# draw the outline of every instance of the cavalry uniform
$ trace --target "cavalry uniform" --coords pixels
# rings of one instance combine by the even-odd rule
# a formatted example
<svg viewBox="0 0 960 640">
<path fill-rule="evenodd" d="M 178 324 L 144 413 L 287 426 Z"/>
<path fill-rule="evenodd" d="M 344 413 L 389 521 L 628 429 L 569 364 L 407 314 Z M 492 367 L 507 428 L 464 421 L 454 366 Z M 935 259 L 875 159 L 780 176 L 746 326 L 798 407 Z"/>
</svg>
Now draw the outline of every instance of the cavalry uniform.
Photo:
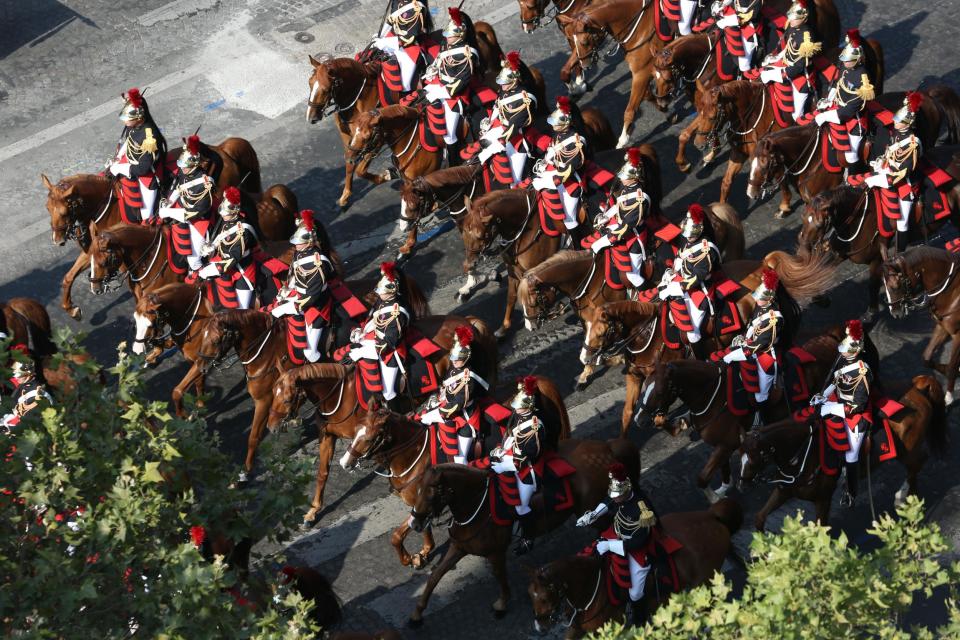
<svg viewBox="0 0 960 640">
<path fill-rule="evenodd" d="M 381 66 L 381 77 L 385 88 L 402 95 L 408 93 L 416 89 L 415 83 L 425 69 L 432 61 L 438 50 L 438 46 L 430 39 L 429 35 L 433 28 L 428 3 L 424 0 L 390 0 L 385 21 L 378 37 L 374 39 L 372 46 L 390 56 Z"/>
<path fill-rule="evenodd" d="M 209 242 L 213 220 L 215 182 L 200 167 L 200 146 L 198 136 L 190 136 L 185 143 L 181 156 L 177 160 L 178 170 L 166 198 L 161 200 L 159 214 L 161 218 L 171 220 L 171 237 L 173 254 L 184 260 L 191 271 L 197 271 L 203 267 L 202 254 L 205 245 Z"/>
<path fill-rule="evenodd" d="M 328 286 L 335 273 L 334 265 L 317 245 L 312 210 L 300 211 L 299 225 L 289 242 L 295 246 L 289 270 L 288 280 L 277 296 L 275 302 L 264 309 L 276 317 L 292 316 L 292 320 L 296 325 L 303 324 L 306 337 L 306 346 L 303 351 L 305 358 L 311 362 L 318 362 L 323 355 L 321 340 L 330 323 L 332 311 L 332 296 Z"/>
<path fill-rule="evenodd" d="M 713 12 L 716 19 L 716 26 L 724 32 L 724 44 L 726 51 L 737 59 L 739 70 L 743 73 L 749 72 L 753 65 L 753 56 L 759 42 L 760 0 L 724 0 L 714 3 Z"/>
<path fill-rule="evenodd" d="M 433 134 L 443 138 L 448 147 L 457 143 L 459 125 L 470 107 L 473 82 L 480 66 L 479 53 L 466 36 L 468 28 L 459 9 L 452 6 L 449 10 L 451 19 L 443 34 L 446 39 L 435 59 L 425 73 L 423 93 L 428 103 L 426 125 Z"/>
<path fill-rule="evenodd" d="M 401 385 L 400 375 L 403 371 L 403 361 L 405 354 L 402 343 L 406 329 L 411 319 L 411 314 L 401 303 L 399 292 L 398 275 L 394 263 L 382 263 L 381 268 L 382 276 L 375 291 L 380 298 L 378 302 L 371 310 L 366 321 L 360 329 L 355 331 L 350 352 L 350 358 L 356 362 L 363 360 L 379 365 L 382 382 L 384 400 L 389 401 L 395 398 Z"/>
<path fill-rule="evenodd" d="M 13 408 L 11 412 L 0 418 L 0 424 L 6 431 L 18 425 L 24 415 L 36 407 L 42 400 L 52 404 L 52 399 L 36 377 L 33 362 L 17 361 L 13 364 L 12 381 L 15 387 L 12 395 L 13 401 Z M 21 347 L 19 351 L 26 352 L 25 348 Z"/>
<path fill-rule="evenodd" d="M 812 65 L 812 59 L 822 51 L 822 43 L 816 40 L 812 28 L 806 22 L 808 15 L 806 0 L 796 0 L 788 10 L 787 19 L 791 24 L 784 33 L 780 51 L 766 59 L 759 78 L 765 83 L 773 83 L 777 85 L 775 89 L 781 104 L 786 104 L 786 97 L 791 97 L 794 121 L 806 114 L 806 105 L 815 85 L 815 71 Z M 797 26 L 792 25 L 796 21 L 802 22 Z"/>
<path fill-rule="evenodd" d="M 164 169 L 166 145 L 162 135 L 150 117 L 146 104 L 138 89 L 132 88 L 125 95 L 125 104 L 120 116 L 125 125 L 120 137 L 114 157 L 108 168 L 110 173 L 119 178 L 124 220 L 129 223 L 148 222 L 153 218 Z"/>
<path fill-rule="evenodd" d="M 851 67 L 844 66 L 835 84 L 830 90 L 828 96 L 820 102 L 814 116 L 814 120 L 818 125 L 829 124 L 830 142 L 836 150 L 843 152 L 847 164 L 850 168 L 849 173 L 858 173 L 861 165 L 859 154 L 860 147 L 868 126 L 867 118 L 864 112 L 866 102 L 875 99 L 875 92 L 867 71 L 862 62 L 863 55 L 859 31 L 853 30 L 848 32 L 846 44 L 839 56 L 839 60 L 844 63 L 852 63 Z"/>
</svg>

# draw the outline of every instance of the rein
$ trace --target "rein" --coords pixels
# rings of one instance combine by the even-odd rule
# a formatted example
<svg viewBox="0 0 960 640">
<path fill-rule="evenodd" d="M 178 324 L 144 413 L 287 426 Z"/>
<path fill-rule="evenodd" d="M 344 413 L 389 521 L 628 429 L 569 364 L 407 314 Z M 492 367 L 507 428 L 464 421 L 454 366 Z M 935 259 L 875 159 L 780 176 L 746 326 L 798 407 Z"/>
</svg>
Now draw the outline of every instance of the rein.
<svg viewBox="0 0 960 640">
<path fill-rule="evenodd" d="M 557 595 L 562 597 L 572 613 L 568 621 L 562 623 L 565 628 L 570 628 L 577 616 L 589 610 L 595 603 L 599 592 L 599 588 L 602 581 L 603 571 L 602 562 L 598 569 L 598 574 L 595 586 L 592 595 L 586 604 L 582 607 L 578 607 L 572 603 L 568 594 L 564 591 L 557 590 Z M 581 624 L 594 619 L 601 613 L 599 611 L 589 618 L 584 619 Z"/>
<path fill-rule="evenodd" d="M 707 33 L 707 52 L 698 72 L 693 77 L 687 78 L 684 74 L 680 64 L 675 63 L 671 64 L 669 68 L 672 74 L 676 76 L 677 80 L 673 89 L 662 95 L 657 94 L 654 87 L 653 97 L 659 100 L 663 100 L 673 96 L 678 96 L 688 85 L 695 84 L 703 75 L 713 57 L 713 50 L 714 44 L 712 40 L 712 34 Z"/>
<path fill-rule="evenodd" d="M 786 179 L 788 174 L 795 177 L 800 175 L 806 171 L 816 155 L 817 148 L 821 135 L 821 131 L 818 127 L 816 136 L 812 138 L 810 146 L 804 148 L 800 153 L 796 161 L 789 167 L 784 166 L 784 172 L 775 183 L 771 180 L 766 180 L 759 185 L 754 181 L 747 181 L 754 186 L 759 186 L 763 197 L 779 188 Z M 793 170 L 800 162 L 809 148 L 809 154 L 802 168 L 797 171 Z"/>
</svg>

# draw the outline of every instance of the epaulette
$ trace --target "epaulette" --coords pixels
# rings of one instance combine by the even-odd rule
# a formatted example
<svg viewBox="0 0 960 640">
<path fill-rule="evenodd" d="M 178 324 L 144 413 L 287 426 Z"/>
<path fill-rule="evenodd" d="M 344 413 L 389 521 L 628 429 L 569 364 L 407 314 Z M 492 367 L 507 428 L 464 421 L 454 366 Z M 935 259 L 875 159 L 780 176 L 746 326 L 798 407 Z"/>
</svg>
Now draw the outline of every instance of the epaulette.
<svg viewBox="0 0 960 640">
<path fill-rule="evenodd" d="M 150 127 L 145 127 L 145 137 L 144 142 L 140 145 L 142 150 L 152 154 L 157 152 L 157 142 Z"/>
<path fill-rule="evenodd" d="M 861 73 L 861 86 L 856 90 L 856 94 L 864 101 L 870 101 L 875 99 L 875 91 L 874 86 L 870 83 L 869 78 L 867 73 Z"/>
<path fill-rule="evenodd" d="M 803 42 L 799 45 L 798 50 L 799 55 L 805 58 L 810 58 L 822 51 L 822 44 L 817 42 L 813 42 L 811 36 L 810 31 L 806 31 L 803 36 Z"/>
</svg>

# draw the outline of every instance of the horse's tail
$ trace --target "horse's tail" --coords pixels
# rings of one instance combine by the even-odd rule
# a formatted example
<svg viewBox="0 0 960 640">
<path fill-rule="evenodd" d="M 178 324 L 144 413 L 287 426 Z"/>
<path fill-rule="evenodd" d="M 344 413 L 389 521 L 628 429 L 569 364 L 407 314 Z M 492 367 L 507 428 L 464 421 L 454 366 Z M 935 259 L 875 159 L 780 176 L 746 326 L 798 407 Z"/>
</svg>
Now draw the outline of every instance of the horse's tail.
<svg viewBox="0 0 960 640">
<path fill-rule="evenodd" d="M 221 152 L 235 162 L 239 171 L 239 176 L 242 181 L 240 185 L 244 190 L 259 193 L 262 189 L 259 159 L 250 142 L 245 139 L 237 137 L 232 137 L 223 141 L 218 147 Z"/>
<path fill-rule="evenodd" d="M 432 315 L 428 302 L 422 290 L 414 278 L 403 272 L 401 276 L 403 280 L 403 287 L 405 298 L 408 308 L 412 315 L 410 319 L 412 321 L 419 318 L 423 318 Z"/>
<path fill-rule="evenodd" d="M 492 72 L 498 72 L 500 67 L 500 60 L 504 55 L 493 27 L 486 22 L 482 21 L 474 22 L 474 28 L 480 55 L 482 68 Z"/>
<path fill-rule="evenodd" d="M 7 305 L 23 322 L 27 333 L 29 342 L 28 346 L 34 358 L 38 360 L 56 353 L 58 349 L 52 340 L 52 330 L 49 316 L 44 306 L 37 301 L 30 298 L 20 297 L 8 300 Z"/>
<path fill-rule="evenodd" d="M 323 628 L 328 629 L 342 621 L 342 606 L 328 579 L 317 571 L 307 566 L 285 566 L 282 571 L 302 598 L 313 601 L 314 605 L 312 614 L 316 622 Z"/>
<path fill-rule="evenodd" d="M 626 467 L 629 478 L 637 485 L 640 473 L 640 451 L 636 444 L 626 438 L 619 438 L 608 440 L 607 443 L 611 450 L 615 459 Z"/>
<path fill-rule="evenodd" d="M 275 184 L 265 190 L 265 195 L 274 200 L 279 207 L 290 213 L 293 225 L 295 226 L 295 222 L 299 209 L 298 199 L 294 193 L 284 184 Z"/>
<path fill-rule="evenodd" d="M 868 38 L 865 50 L 866 56 L 866 65 L 874 80 L 875 92 L 877 96 L 882 95 L 885 79 L 885 67 L 884 54 L 882 44 L 877 40 Z"/>
<path fill-rule="evenodd" d="M 534 111 L 534 116 L 543 116 L 547 115 L 548 111 L 545 82 L 541 72 L 537 67 L 530 66 L 528 67 L 532 80 L 532 90 L 537 102 L 536 108 Z"/>
<path fill-rule="evenodd" d="M 708 211 L 727 227 L 726 240 L 723 250 L 723 261 L 730 261 L 743 259 L 745 248 L 745 239 L 741 220 L 733 207 L 724 203 L 716 202 L 709 205 Z"/>
<path fill-rule="evenodd" d="M 552 403 L 558 410 L 558 417 L 560 425 L 560 429 L 557 435 L 558 442 L 570 438 L 571 430 L 569 415 L 562 394 L 551 379 L 544 377 L 538 377 L 537 382 L 538 389 L 541 395 Z"/>
<path fill-rule="evenodd" d="M 781 283 L 795 300 L 802 305 L 808 304 L 814 297 L 832 289 L 834 285 L 836 266 L 828 253 L 814 254 L 799 257 L 791 255 L 783 251 L 773 251 L 766 255 L 763 261 L 763 266 L 773 269 L 779 277 Z"/>
<path fill-rule="evenodd" d="M 498 341 L 491 331 L 489 325 L 481 319 L 474 316 L 469 316 L 465 318 L 474 329 L 474 342 L 479 348 L 472 349 L 471 362 L 471 367 L 476 367 L 476 370 L 482 373 L 491 390 L 497 387 L 498 375 Z"/>
<path fill-rule="evenodd" d="M 589 139 L 594 151 L 603 151 L 615 148 L 616 140 L 612 127 L 608 119 L 602 111 L 595 107 L 586 107 L 581 112 L 587 131 L 587 138 Z"/>
<path fill-rule="evenodd" d="M 815 25 L 817 32 L 821 37 L 825 50 L 838 46 L 840 42 L 840 20 L 839 13 L 833 1 L 834 0 L 814 0 Z"/>
<path fill-rule="evenodd" d="M 709 511 L 720 522 L 726 527 L 731 535 L 737 532 L 743 524 L 743 510 L 740 504 L 736 501 L 730 498 L 724 498 L 710 506 Z"/>
<path fill-rule="evenodd" d="M 938 458 L 943 458 L 946 453 L 949 443 L 947 427 L 947 414 L 943 388 L 934 376 L 928 375 L 918 375 L 912 379 L 913 388 L 924 395 L 931 405 L 931 411 L 930 422 L 926 431 L 928 448 L 933 455 Z"/>
<path fill-rule="evenodd" d="M 960 96 L 949 86 L 942 84 L 938 84 L 927 90 L 926 94 L 935 101 L 938 107 L 944 115 L 947 132 L 946 144 L 953 145 L 960 143 Z"/>
</svg>

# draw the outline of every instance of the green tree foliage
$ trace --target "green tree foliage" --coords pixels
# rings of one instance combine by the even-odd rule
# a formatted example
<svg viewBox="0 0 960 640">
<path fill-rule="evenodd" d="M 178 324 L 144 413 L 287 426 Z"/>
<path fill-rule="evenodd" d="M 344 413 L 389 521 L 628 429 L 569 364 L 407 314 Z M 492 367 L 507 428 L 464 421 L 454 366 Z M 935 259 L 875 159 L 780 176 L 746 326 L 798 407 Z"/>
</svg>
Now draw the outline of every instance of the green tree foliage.
<svg viewBox="0 0 960 640">
<path fill-rule="evenodd" d="M 169 414 L 166 403 L 145 400 L 139 359 L 126 356 L 121 347 L 118 365 L 109 370 L 111 385 L 102 383 L 103 374 L 95 363 L 70 364 L 76 389 L 61 395 L 55 406 L 43 403 L 24 417 L 11 435 L 0 435 L 0 635 L 7 637 L 66 638 L 157 638 L 313 638 L 308 604 L 273 575 L 243 582 L 225 559 L 233 541 L 282 538 L 299 517 L 302 492 L 288 488 L 305 486 L 304 468 L 279 458 L 265 464 L 264 481 L 243 489 L 229 486 L 237 468 L 219 451 L 201 419 L 180 419 Z M 0 362 L 8 362 L 5 345 L 0 348 Z M 76 353 L 76 344 L 66 344 L 64 351 Z M 9 409 L 9 398 L 3 398 L 3 414 Z"/>
<path fill-rule="evenodd" d="M 711 583 L 674 597 L 655 614 L 651 622 L 641 630 L 611 624 L 595 636 L 601 640 L 624 640 L 639 638 L 659 640 L 769 638 L 800 640 L 850 638 L 881 638 L 890 639 L 960 637 L 960 612 L 952 599 L 948 601 L 951 623 L 935 632 L 923 628 L 904 630 L 898 620 L 920 598 L 931 598 L 936 587 L 959 584 L 960 565 L 949 565 L 941 559 L 949 547 L 936 523 L 924 522 L 922 501 L 911 496 L 895 518 L 885 514 L 870 531 L 882 544 L 877 550 L 862 554 L 843 534 L 833 538 L 826 527 L 787 517 L 781 534 L 757 534 L 753 537 L 747 583 L 741 598 L 731 598 L 731 588 L 718 573 Z"/>
</svg>

